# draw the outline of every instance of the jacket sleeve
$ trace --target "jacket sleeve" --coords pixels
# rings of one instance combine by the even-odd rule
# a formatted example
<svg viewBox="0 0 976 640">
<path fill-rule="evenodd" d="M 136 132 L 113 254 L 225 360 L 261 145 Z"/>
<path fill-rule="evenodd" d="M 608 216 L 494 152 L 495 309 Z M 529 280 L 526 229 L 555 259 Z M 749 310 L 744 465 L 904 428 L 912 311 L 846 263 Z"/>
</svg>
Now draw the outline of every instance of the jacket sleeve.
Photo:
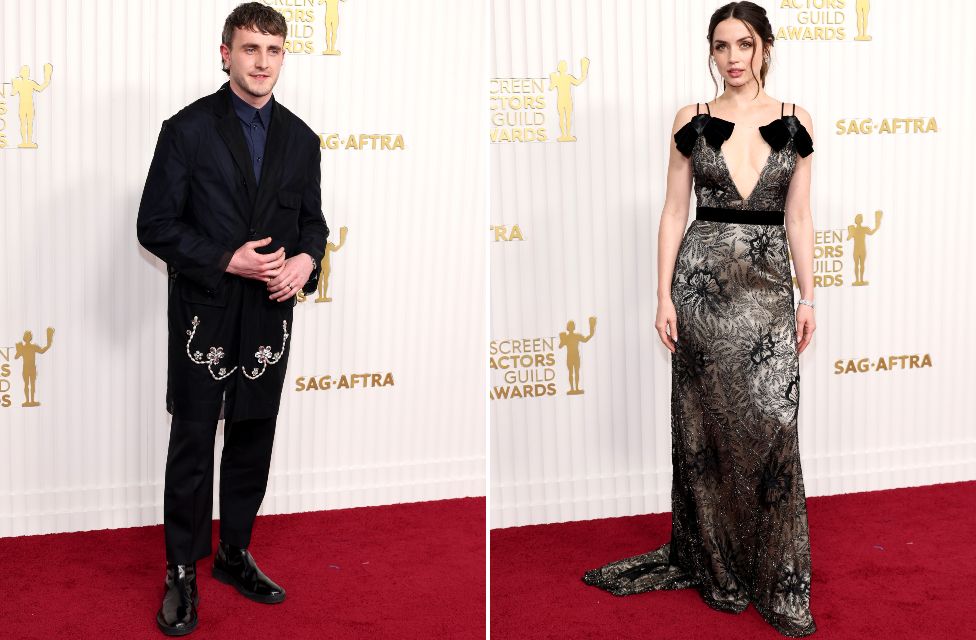
<svg viewBox="0 0 976 640">
<path fill-rule="evenodd" d="M 137 236 L 141 245 L 168 264 L 170 268 L 212 291 L 218 287 L 233 254 L 184 221 L 182 215 L 189 191 L 190 168 L 185 148 L 178 129 L 164 120 L 159 136 L 140 203 L 137 220 Z"/>
<path fill-rule="evenodd" d="M 301 210 L 299 214 L 299 240 L 296 253 L 307 253 L 315 259 L 316 270 L 324 255 L 329 229 L 323 214 L 321 204 L 322 199 L 321 190 L 321 151 L 316 137 L 315 150 L 308 164 L 309 168 L 301 201 Z"/>
</svg>

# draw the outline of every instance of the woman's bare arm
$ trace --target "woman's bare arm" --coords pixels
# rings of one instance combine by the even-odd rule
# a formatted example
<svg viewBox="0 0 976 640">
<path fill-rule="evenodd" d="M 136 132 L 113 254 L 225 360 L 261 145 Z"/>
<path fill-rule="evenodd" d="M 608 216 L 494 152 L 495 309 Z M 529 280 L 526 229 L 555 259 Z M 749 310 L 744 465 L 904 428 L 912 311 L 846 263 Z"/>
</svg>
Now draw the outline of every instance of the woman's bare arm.
<svg viewBox="0 0 976 640">
<path fill-rule="evenodd" d="M 686 157 L 678 150 L 674 141 L 674 134 L 694 117 L 695 105 L 689 105 L 680 109 L 676 114 L 670 139 L 670 155 L 667 175 L 666 192 L 659 230 L 658 243 L 658 298 L 670 299 L 670 290 L 677 253 L 688 221 L 690 204 L 692 180 L 692 166 L 691 159 Z"/>
<path fill-rule="evenodd" d="M 675 347 L 673 340 L 678 338 L 676 319 L 670 292 L 676 259 L 689 216 L 692 180 L 692 166 L 691 159 L 686 157 L 678 150 L 674 141 L 674 134 L 694 117 L 696 104 L 681 107 L 675 116 L 670 139 L 670 151 L 665 200 L 659 227 L 658 242 L 658 287 L 657 294 L 659 308 L 655 325 L 664 344 L 673 352 Z"/>
<path fill-rule="evenodd" d="M 786 219 L 785 224 L 788 236 L 788 240 L 801 297 L 810 300 L 814 299 L 813 257 L 814 236 L 810 200 L 810 191 L 813 154 L 803 157 L 797 156 L 795 168 L 786 199 Z M 796 106 L 796 115 L 813 139 L 814 134 L 811 116 L 805 109 Z"/>
<path fill-rule="evenodd" d="M 810 191 L 813 154 L 803 157 L 797 156 L 796 165 L 787 195 L 785 208 L 786 212 L 785 223 L 789 245 L 801 298 L 812 301 L 814 297 L 813 255 L 814 249 L 814 231 L 810 201 Z M 808 306 L 801 304 L 796 313 L 797 325 L 798 353 L 802 353 L 811 339 L 816 326 L 813 310 Z M 795 113 L 797 117 L 804 126 L 812 139 L 814 139 L 812 118 L 806 110 L 797 105 Z"/>
</svg>

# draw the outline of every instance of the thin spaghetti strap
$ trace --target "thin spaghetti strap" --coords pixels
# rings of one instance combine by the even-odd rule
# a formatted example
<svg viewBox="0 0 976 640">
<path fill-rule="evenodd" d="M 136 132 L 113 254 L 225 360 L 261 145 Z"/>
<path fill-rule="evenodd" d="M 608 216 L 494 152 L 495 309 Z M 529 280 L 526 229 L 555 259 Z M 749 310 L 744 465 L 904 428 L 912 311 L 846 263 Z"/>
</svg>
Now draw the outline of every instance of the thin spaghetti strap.
<svg viewBox="0 0 976 640">
<path fill-rule="evenodd" d="M 697 116 L 700 112 L 700 103 L 697 103 L 696 101 L 696 114 Z"/>
<path fill-rule="evenodd" d="M 784 117 L 784 113 L 785 103 L 783 102 L 781 102 L 781 118 Z"/>
<path fill-rule="evenodd" d="M 706 107 L 709 116 L 710 114 L 710 109 L 708 103 L 704 103 Z"/>
<path fill-rule="evenodd" d="M 795 117 L 795 111 L 796 105 L 797 104 L 793 103 L 793 114 Z"/>
</svg>

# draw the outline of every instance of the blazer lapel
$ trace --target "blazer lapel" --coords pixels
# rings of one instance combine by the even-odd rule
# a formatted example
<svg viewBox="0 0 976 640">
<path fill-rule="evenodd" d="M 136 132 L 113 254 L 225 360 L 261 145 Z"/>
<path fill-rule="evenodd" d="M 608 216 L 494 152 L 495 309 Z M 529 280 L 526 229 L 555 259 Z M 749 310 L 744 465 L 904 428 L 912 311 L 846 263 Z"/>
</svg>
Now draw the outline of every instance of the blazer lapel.
<svg viewBox="0 0 976 640">
<path fill-rule="evenodd" d="M 235 162 L 245 178 L 244 185 L 247 195 L 248 204 L 253 207 L 257 192 L 257 186 L 249 153 L 241 126 L 233 107 L 229 93 L 229 85 L 225 84 L 218 91 L 219 98 L 218 103 L 220 108 L 218 112 L 217 131 L 227 146 Z"/>
<path fill-rule="evenodd" d="M 280 183 L 289 133 L 288 124 L 282 110 L 278 105 L 274 105 L 266 143 L 265 156 L 260 183 L 258 187 L 255 199 L 253 227 L 257 228 L 261 217 L 269 210 L 273 210 Z"/>
</svg>

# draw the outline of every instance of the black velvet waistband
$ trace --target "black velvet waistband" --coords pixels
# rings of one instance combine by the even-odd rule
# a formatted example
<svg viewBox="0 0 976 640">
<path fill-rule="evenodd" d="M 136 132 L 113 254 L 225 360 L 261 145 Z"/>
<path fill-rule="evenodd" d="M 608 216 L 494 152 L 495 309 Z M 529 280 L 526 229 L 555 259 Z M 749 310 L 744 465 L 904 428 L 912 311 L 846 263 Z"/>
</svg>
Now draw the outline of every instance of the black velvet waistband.
<svg viewBox="0 0 976 640">
<path fill-rule="evenodd" d="M 783 225 L 785 220 L 785 212 L 781 211 L 731 209 L 714 207 L 696 207 L 696 219 L 710 221 L 744 224 Z"/>
</svg>

